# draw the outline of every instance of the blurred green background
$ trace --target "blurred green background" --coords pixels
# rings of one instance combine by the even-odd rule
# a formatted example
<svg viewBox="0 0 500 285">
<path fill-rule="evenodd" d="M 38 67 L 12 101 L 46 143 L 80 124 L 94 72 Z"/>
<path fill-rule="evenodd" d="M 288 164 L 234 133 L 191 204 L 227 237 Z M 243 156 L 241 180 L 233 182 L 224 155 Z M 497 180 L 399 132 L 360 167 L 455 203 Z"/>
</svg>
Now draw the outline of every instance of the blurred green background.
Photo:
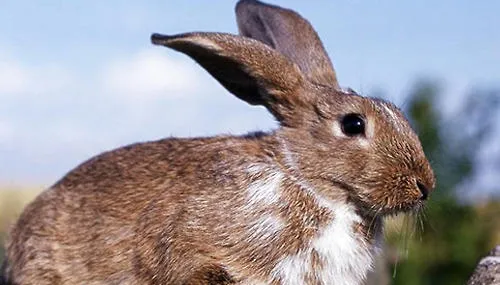
<svg viewBox="0 0 500 285">
<path fill-rule="evenodd" d="M 497 117 L 500 101 L 500 90 L 488 88 L 478 88 L 469 91 L 456 113 L 442 112 L 443 105 L 450 104 L 453 99 L 441 97 L 443 86 L 433 80 L 421 80 L 414 85 L 403 108 L 419 135 L 425 151 L 434 169 L 437 179 L 437 187 L 420 218 L 398 217 L 386 225 L 385 269 L 383 265 L 377 284 L 465 284 L 480 258 L 488 253 L 496 244 L 500 244 L 500 180 L 497 175 L 479 184 L 478 178 L 485 169 L 494 173 L 500 171 L 500 158 L 483 152 L 493 145 L 499 146 L 499 135 L 495 130 L 499 123 Z"/>
<path fill-rule="evenodd" d="M 387 226 L 387 246 L 385 254 L 390 276 L 390 284 L 464 284 L 472 272 L 479 259 L 500 242 L 500 185 L 498 176 L 482 183 L 477 183 L 477 178 L 485 168 L 492 168 L 493 172 L 500 170 L 500 157 L 487 155 L 486 159 L 480 157 L 488 144 L 500 145 L 499 135 L 494 129 L 498 126 L 497 115 L 499 111 L 500 90 L 479 88 L 469 91 L 457 113 L 446 114 L 442 110 L 444 104 L 450 104 L 449 99 L 441 98 L 442 88 L 439 83 L 428 80 L 424 80 L 416 83 L 408 96 L 408 103 L 403 107 L 418 132 L 426 153 L 433 166 L 437 179 L 437 186 L 422 216 L 422 224 L 418 219 L 394 220 L 395 227 Z M 487 187 L 489 195 L 482 195 L 485 191 Z"/>
<path fill-rule="evenodd" d="M 495 117 L 499 111 L 500 99 L 500 90 L 480 89 L 471 90 L 465 97 L 463 105 L 457 113 L 446 113 L 442 111 L 443 100 L 440 83 L 428 80 L 423 80 L 415 83 L 403 108 L 419 134 L 425 150 L 434 168 L 437 178 L 437 187 L 421 217 L 400 216 L 389 219 L 386 225 L 386 243 L 384 253 L 369 284 L 464 284 L 472 272 L 478 260 L 497 244 L 500 244 L 500 188 L 499 179 L 491 179 L 485 183 L 477 183 L 475 179 L 484 167 L 500 170 L 500 157 L 487 157 L 486 161 L 479 158 L 485 145 L 498 140 L 498 135 L 494 130 L 496 122 Z M 41 189 L 35 187 L 31 189 L 0 189 L 0 237 L 3 239 L 9 226 L 20 212 L 25 204 L 32 200 Z M 489 188 L 488 195 L 481 195 L 486 192 L 481 187 Z M 3 248 L 0 248 L 0 256 L 3 256 Z"/>
</svg>

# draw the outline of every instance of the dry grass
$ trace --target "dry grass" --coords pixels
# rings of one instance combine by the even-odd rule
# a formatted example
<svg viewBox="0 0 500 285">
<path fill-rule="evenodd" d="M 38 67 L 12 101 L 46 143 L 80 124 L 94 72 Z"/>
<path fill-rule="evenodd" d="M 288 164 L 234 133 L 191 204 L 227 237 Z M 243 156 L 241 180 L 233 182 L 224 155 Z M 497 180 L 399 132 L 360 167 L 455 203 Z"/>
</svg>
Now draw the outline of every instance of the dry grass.
<svg viewBox="0 0 500 285">
<path fill-rule="evenodd" d="M 21 212 L 24 206 L 34 199 L 39 192 L 43 189 L 35 187 L 30 188 L 0 187 L 0 232 L 2 232 Z"/>
<path fill-rule="evenodd" d="M 35 198 L 37 194 L 41 192 L 44 188 L 40 187 L 0 187 L 0 263 L 3 258 L 3 250 L 4 240 L 6 233 L 8 229 L 15 221 L 22 211 L 25 205 L 26 205 Z"/>
</svg>

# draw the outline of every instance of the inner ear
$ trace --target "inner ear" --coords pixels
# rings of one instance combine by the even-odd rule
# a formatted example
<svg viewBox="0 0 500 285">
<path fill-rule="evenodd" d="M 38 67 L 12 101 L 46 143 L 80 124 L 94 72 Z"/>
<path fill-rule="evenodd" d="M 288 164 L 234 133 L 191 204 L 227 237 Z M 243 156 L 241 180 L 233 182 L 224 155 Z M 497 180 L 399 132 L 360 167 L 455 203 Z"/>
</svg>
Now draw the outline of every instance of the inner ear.
<svg viewBox="0 0 500 285">
<path fill-rule="evenodd" d="M 308 79 L 322 85 L 338 88 L 337 78 L 332 64 L 317 33 L 309 22 L 293 10 L 283 8 L 254 0 L 240 0 L 236 6 L 237 23 L 241 35 L 259 40 L 279 51 L 298 66 Z"/>
<path fill-rule="evenodd" d="M 306 92 L 298 92 L 306 82 L 299 68 L 279 52 L 256 40 L 235 35 L 219 33 L 189 33 L 171 36 L 152 34 L 152 43 L 167 46 L 190 56 L 206 70 L 229 91 L 237 97 L 253 105 L 263 105 L 280 121 L 291 119 L 295 120 L 294 116 L 300 116 L 299 109 L 308 101 Z"/>
<path fill-rule="evenodd" d="M 223 86 L 231 93 L 240 99 L 252 105 L 266 105 L 266 101 L 259 95 L 259 87 L 254 83 L 254 79 L 246 72 L 242 63 L 230 57 L 215 57 L 209 54 L 207 54 L 203 47 L 194 45 L 184 47 L 183 52 L 187 54 L 191 57 L 206 70 Z"/>
</svg>

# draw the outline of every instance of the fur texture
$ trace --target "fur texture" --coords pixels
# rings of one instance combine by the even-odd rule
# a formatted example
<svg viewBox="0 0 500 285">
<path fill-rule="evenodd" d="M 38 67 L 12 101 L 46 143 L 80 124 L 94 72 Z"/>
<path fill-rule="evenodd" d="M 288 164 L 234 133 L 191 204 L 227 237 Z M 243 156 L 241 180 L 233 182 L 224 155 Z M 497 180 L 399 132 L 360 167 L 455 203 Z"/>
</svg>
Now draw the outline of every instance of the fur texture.
<svg viewBox="0 0 500 285">
<path fill-rule="evenodd" d="M 156 34 L 152 35 L 152 42 L 188 54 L 234 95 L 250 104 L 264 106 L 279 122 L 281 127 L 270 133 L 254 133 L 244 136 L 222 136 L 187 139 L 170 138 L 131 145 L 101 154 L 83 163 L 41 194 L 26 207 L 11 231 L 7 243 L 7 262 L 3 271 L 7 284 L 241 284 L 360 284 L 364 279 L 378 250 L 383 216 L 420 207 L 434 186 L 434 176 L 417 136 L 399 109 L 385 101 L 365 97 L 339 88 L 332 64 L 312 26 L 298 14 L 290 10 L 250 0 L 238 2 L 236 10 L 241 35 L 196 32 L 171 36 Z M 353 114 L 363 127 L 359 133 L 347 132 L 343 119 Z"/>
</svg>

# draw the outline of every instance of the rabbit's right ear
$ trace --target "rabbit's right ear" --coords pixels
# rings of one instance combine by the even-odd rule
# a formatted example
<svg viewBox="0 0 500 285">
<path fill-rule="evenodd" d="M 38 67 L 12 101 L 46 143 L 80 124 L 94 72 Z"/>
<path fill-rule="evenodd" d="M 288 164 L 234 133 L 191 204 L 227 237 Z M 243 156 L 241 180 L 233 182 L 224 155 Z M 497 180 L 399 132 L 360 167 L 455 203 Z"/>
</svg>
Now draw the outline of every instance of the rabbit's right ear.
<svg viewBox="0 0 500 285">
<path fill-rule="evenodd" d="M 268 4 L 255 0 L 240 0 L 236 6 L 236 14 L 238 27 L 241 35 L 259 40 L 279 51 L 292 61 L 298 65 L 303 73 L 312 81 L 320 84 L 337 88 L 339 87 L 333 66 L 328 56 L 318 35 L 310 23 L 297 13 L 291 10 Z"/>
<path fill-rule="evenodd" d="M 151 38 L 153 44 L 166 46 L 186 54 L 195 60 L 229 91 L 239 98 L 253 105 L 263 105 L 280 121 L 284 122 L 287 117 L 291 119 L 298 114 L 294 112 L 308 100 L 305 96 L 298 96 L 298 91 L 303 85 L 305 80 L 299 68 L 280 53 L 268 46 L 256 40 L 235 35 L 219 33 L 187 33 L 170 36 L 153 34 Z"/>
</svg>

